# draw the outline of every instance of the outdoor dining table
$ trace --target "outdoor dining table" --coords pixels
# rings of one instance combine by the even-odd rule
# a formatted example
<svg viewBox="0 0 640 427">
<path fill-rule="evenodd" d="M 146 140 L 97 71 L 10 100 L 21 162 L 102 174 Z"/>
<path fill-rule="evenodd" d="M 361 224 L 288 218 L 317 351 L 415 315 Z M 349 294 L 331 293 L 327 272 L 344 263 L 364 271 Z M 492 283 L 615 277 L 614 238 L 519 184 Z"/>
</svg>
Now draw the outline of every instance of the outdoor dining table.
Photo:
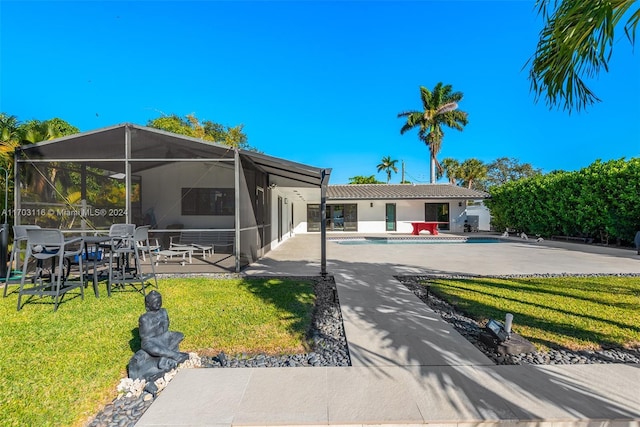
<svg viewBox="0 0 640 427">
<path fill-rule="evenodd" d="M 429 221 L 424 221 L 420 222 L 410 222 L 413 228 L 412 235 L 419 235 L 421 231 L 425 230 L 430 232 L 431 235 L 438 235 L 438 224 L 447 224 L 447 222 Z"/>
</svg>

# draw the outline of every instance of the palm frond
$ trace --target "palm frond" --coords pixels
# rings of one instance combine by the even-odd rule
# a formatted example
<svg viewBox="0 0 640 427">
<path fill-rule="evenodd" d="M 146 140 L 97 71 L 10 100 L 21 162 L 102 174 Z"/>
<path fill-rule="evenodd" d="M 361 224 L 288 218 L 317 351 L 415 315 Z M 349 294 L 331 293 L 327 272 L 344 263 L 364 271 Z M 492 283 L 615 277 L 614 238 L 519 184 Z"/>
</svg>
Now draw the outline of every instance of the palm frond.
<svg viewBox="0 0 640 427">
<path fill-rule="evenodd" d="M 423 110 L 428 110 L 430 105 L 432 104 L 433 94 L 429 89 L 423 86 L 420 86 L 421 99 L 423 108 Z"/>
<path fill-rule="evenodd" d="M 636 30 L 638 24 L 640 20 L 640 9 L 638 9 L 629 19 L 624 27 L 625 34 L 631 43 L 634 44 L 635 40 Z"/>
<path fill-rule="evenodd" d="M 608 71 L 608 64 L 613 51 L 615 29 L 633 7 L 635 0 L 563 0 L 543 0 L 538 2 L 539 11 L 546 19 L 546 23 L 540 34 L 539 41 L 534 54 L 524 66 L 530 65 L 529 80 L 537 102 L 543 95 L 550 108 L 561 105 L 563 109 L 571 112 L 574 108 L 579 111 L 601 100 L 589 88 L 582 77 L 592 78 L 598 75 L 601 70 Z M 632 14 L 623 29 L 633 45 L 635 39 L 635 31 L 640 18 L 640 10 Z"/>
</svg>

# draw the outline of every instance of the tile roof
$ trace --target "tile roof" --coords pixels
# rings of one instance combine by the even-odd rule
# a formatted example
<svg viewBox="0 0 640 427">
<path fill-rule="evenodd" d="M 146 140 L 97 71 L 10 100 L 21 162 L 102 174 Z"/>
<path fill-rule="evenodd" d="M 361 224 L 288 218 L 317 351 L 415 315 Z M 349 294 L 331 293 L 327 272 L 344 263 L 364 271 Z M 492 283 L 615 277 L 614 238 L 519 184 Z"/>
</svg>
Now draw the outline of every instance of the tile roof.
<svg viewBox="0 0 640 427">
<path fill-rule="evenodd" d="M 489 194 L 481 191 L 470 189 L 449 184 L 422 184 L 418 185 L 408 184 L 348 184 L 346 185 L 329 185 L 327 191 L 327 200 L 334 200 L 375 199 L 481 199 L 488 198 Z"/>
</svg>

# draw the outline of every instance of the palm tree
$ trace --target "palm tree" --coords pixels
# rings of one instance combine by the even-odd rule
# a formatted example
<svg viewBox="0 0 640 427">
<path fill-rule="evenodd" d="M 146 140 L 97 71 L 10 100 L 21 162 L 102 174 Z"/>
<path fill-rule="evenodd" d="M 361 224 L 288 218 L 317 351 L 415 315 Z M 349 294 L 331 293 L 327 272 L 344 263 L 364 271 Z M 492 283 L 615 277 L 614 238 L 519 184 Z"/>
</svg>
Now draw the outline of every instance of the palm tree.
<svg viewBox="0 0 640 427">
<path fill-rule="evenodd" d="M 601 100 L 587 86 L 581 76 L 594 77 L 603 69 L 607 71 L 615 40 L 614 30 L 625 18 L 624 32 L 633 46 L 635 39 L 635 31 L 640 18 L 640 10 L 633 0 L 598 1 L 574 0 L 537 0 L 538 11 L 545 19 L 546 23 L 540 33 L 540 37 L 534 54 L 527 63 L 531 65 L 529 76 L 532 91 L 536 94 L 536 101 L 543 93 L 550 108 L 563 103 L 563 109 L 570 112 L 574 108 L 578 111 Z"/>
<path fill-rule="evenodd" d="M 440 81 L 432 91 L 422 86 L 420 88 L 422 107 L 422 111 L 413 110 L 399 113 L 397 117 L 406 117 L 406 122 L 400 130 L 401 135 L 414 128 L 419 128 L 418 136 L 429 148 L 431 157 L 430 176 L 430 182 L 435 184 L 436 166 L 442 175 L 442 168 L 436 158 L 441 148 L 444 133 L 442 127 L 447 126 L 461 131 L 468 122 L 467 113 L 458 109 L 458 104 L 463 98 L 462 92 L 453 92 L 451 85 L 444 85 Z"/>
<path fill-rule="evenodd" d="M 481 161 L 477 159 L 473 158 L 464 161 L 460 166 L 461 175 L 460 177 L 466 187 L 470 189 L 473 187 L 474 181 L 478 181 L 486 178 L 488 170 L 486 165 Z"/>
<path fill-rule="evenodd" d="M 13 154 L 15 150 L 20 144 L 19 122 L 16 116 L 8 115 L 5 113 L 0 113 L 0 166 L 9 169 L 13 166 Z"/>
<path fill-rule="evenodd" d="M 387 184 L 389 184 L 391 177 L 391 173 L 392 171 L 396 173 L 399 171 L 396 165 L 397 160 L 392 160 L 390 156 L 382 157 L 381 163 L 377 167 L 377 172 L 385 171 L 387 178 Z"/>
<path fill-rule="evenodd" d="M 461 178 L 462 171 L 460 163 L 456 159 L 450 158 L 444 158 L 441 163 L 440 161 L 443 172 L 438 174 L 438 179 L 445 175 L 449 181 L 450 184 L 455 185 L 457 184 L 457 180 Z"/>
<path fill-rule="evenodd" d="M 24 142 L 30 143 L 34 143 L 51 140 L 64 136 L 64 135 L 58 128 L 53 121 L 49 120 L 42 121 L 36 120 L 32 120 L 21 125 L 21 131 Z"/>
<path fill-rule="evenodd" d="M 44 141 L 48 141 L 65 136 L 80 133 L 78 128 L 59 118 L 53 118 L 43 121 L 34 119 L 20 124 L 18 128 L 18 132 L 20 144 L 32 144 Z M 58 180 L 65 180 L 69 177 L 59 173 L 65 168 L 60 168 L 60 164 L 56 162 L 41 165 L 39 172 L 26 179 L 25 183 L 30 179 L 34 180 L 31 185 L 34 189 L 34 193 L 44 197 L 48 194 L 55 194 L 55 189 L 51 186 Z M 14 154 L 12 149 L 11 156 Z"/>
</svg>

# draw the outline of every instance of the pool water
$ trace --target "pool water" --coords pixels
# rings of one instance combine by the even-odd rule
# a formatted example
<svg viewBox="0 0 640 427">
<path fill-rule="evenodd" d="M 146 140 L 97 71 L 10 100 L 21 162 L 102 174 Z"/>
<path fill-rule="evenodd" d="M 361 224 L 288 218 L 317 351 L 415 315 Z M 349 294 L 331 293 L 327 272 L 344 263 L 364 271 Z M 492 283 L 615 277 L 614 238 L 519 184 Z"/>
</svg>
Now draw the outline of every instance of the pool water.
<svg viewBox="0 0 640 427">
<path fill-rule="evenodd" d="M 447 244 L 454 243 L 458 244 L 463 243 L 500 243 L 504 240 L 497 238 L 485 238 L 487 237 L 477 238 L 470 237 L 468 238 L 463 238 L 453 239 L 445 238 L 423 239 L 397 238 L 366 238 L 358 239 L 330 240 L 342 245 L 381 245 L 398 244 L 402 245 L 413 244 Z"/>
</svg>

